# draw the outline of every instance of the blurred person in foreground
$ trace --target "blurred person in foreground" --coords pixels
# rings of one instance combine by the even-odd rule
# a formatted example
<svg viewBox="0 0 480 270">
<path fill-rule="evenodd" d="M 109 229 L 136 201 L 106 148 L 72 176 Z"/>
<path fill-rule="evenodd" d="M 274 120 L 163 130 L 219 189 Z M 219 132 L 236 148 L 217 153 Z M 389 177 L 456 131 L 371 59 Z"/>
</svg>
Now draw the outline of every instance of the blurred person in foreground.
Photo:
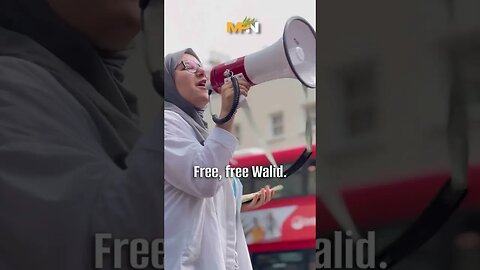
<svg viewBox="0 0 480 270">
<path fill-rule="evenodd" d="M 231 132 L 235 116 L 223 124 L 217 124 L 209 134 L 206 123 L 203 119 L 203 112 L 209 101 L 206 72 L 202 66 L 199 58 L 191 48 L 165 56 L 165 127 L 164 132 L 165 156 L 165 269 L 192 269 L 199 270 L 222 269 L 236 269 L 247 270 L 252 268 L 244 233 L 240 217 L 240 211 L 255 209 L 270 201 L 276 192 L 267 186 L 256 192 L 252 201 L 242 205 L 243 192 L 241 183 L 236 177 L 232 179 L 225 177 L 225 170 L 239 142 Z M 232 82 L 230 81 L 221 86 L 221 119 L 229 113 L 234 98 Z M 210 178 L 200 175 L 194 176 L 194 165 L 203 168 L 217 168 L 221 176 Z M 240 93 L 246 97 L 251 86 L 243 78 L 239 83 Z"/>
<path fill-rule="evenodd" d="M 158 118 L 149 131 L 142 135 L 137 122 L 136 98 L 122 86 L 123 75 L 121 69 L 126 58 L 125 49 L 140 29 L 140 11 L 136 0 L 2 0 L 0 4 L 0 248 L 0 269 L 93 269 L 95 250 L 94 238 L 96 233 L 111 233 L 113 238 L 126 239 L 140 238 L 150 240 L 163 237 L 163 191 L 161 185 L 163 177 L 160 165 L 163 161 L 163 145 L 160 139 L 163 126 L 162 118 Z M 112 260 L 104 257 L 104 270 Z"/>
</svg>

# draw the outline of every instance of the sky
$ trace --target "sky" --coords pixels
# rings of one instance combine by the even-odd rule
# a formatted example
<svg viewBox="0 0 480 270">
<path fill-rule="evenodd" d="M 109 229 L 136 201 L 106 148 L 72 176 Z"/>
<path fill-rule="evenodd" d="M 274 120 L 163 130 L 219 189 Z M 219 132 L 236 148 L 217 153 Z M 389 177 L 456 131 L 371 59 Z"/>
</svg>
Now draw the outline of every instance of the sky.
<svg viewBox="0 0 480 270">
<path fill-rule="evenodd" d="M 165 44 L 165 54 L 177 51 L 190 47 L 196 52 L 204 63 L 209 59 L 211 50 L 225 55 L 228 59 L 232 59 L 255 52 L 272 44 L 281 38 L 286 21 L 293 16 L 300 16 L 304 18 L 316 29 L 315 12 L 315 0 L 300 0 L 290 1 L 268 0 L 243 0 L 239 1 L 223 0 L 173 0 L 165 2 L 165 26 L 164 30 Z M 261 30 L 259 34 L 231 34 L 226 32 L 226 22 L 241 22 L 246 16 L 250 18 L 256 18 L 260 24 Z"/>
</svg>

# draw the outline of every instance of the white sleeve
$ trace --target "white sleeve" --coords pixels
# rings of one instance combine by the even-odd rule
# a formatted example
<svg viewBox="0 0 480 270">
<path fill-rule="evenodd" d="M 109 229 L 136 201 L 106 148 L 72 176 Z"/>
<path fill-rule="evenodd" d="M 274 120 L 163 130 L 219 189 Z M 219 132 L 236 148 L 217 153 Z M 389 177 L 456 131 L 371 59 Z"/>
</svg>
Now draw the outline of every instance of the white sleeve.
<svg viewBox="0 0 480 270">
<path fill-rule="evenodd" d="M 225 168 L 232 157 L 235 149 L 238 145 L 238 141 L 232 134 L 225 130 L 220 128 L 215 127 L 202 146 L 197 140 L 190 125 L 178 114 L 170 111 L 165 111 L 164 124 L 165 124 L 164 135 L 164 171 L 165 181 L 177 188 L 193 196 L 201 198 L 211 197 L 215 195 L 221 185 L 221 181 L 227 181 L 225 174 Z M 217 168 L 221 177 L 220 181 L 216 178 L 207 178 L 193 177 L 193 166 L 198 166 L 201 168 Z"/>
</svg>

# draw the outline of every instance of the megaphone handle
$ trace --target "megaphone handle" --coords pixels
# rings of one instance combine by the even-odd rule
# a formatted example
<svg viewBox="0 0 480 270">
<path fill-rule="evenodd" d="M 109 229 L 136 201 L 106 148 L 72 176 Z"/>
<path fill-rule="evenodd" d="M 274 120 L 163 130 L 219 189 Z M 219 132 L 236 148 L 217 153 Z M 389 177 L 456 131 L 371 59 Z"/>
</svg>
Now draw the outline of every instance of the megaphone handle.
<svg viewBox="0 0 480 270">
<path fill-rule="evenodd" d="M 225 117 L 220 119 L 217 115 L 212 115 L 212 120 L 217 124 L 223 124 L 229 121 L 233 116 L 236 112 L 239 105 L 240 97 L 240 89 L 239 85 L 238 80 L 235 76 L 231 76 L 232 83 L 234 92 L 234 99 L 232 105 L 232 106 L 229 112 Z"/>
</svg>

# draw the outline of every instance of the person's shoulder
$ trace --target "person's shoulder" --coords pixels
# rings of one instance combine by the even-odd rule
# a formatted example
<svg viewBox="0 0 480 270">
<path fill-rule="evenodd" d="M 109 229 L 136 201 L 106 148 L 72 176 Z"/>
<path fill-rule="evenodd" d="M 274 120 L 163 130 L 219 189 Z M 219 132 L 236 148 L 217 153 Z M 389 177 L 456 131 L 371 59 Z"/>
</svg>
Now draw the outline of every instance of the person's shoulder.
<svg viewBox="0 0 480 270">
<path fill-rule="evenodd" d="M 18 86 L 27 86 L 38 87 L 39 85 L 50 84 L 56 81 L 46 68 L 39 65 L 30 61 L 24 59 L 11 56 L 0 56 L 0 83 L 14 83 Z"/>
<path fill-rule="evenodd" d="M 188 136 L 194 138 L 195 136 L 193 129 L 187 122 L 179 113 L 169 110 L 164 110 L 164 127 L 165 135 L 170 135 L 174 137 L 178 136 L 181 134 L 188 134 Z"/>
<path fill-rule="evenodd" d="M 176 112 L 169 110 L 164 110 L 164 115 L 165 121 L 169 120 L 170 121 L 174 121 L 183 120 L 183 118 Z"/>
<path fill-rule="evenodd" d="M 4 69 L 8 69 L 13 71 L 17 70 L 30 69 L 43 69 L 38 65 L 30 61 L 28 61 L 22 58 L 13 56 L 5 55 L 0 55 L 0 68 Z M 4 74 L 0 74 L 1 75 L 6 75 Z"/>
<path fill-rule="evenodd" d="M 28 60 L 10 56 L 0 56 L 0 101 L 4 101 L 10 104 L 8 111 L 14 112 L 23 110 L 32 113 L 55 115 L 61 112 L 63 116 L 72 113 L 76 114 L 81 110 L 83 114 L 82 108 L 68 92 L 65 88 L 46 68 Z M 60 114 L 56 116 L 60 119 Z"/>
<path fill-rule="evenodd" d="M 72 103 L 73 99 L 65 90 L 65 88 L 51 73 L 47 68 L 30 61 L 20 58 L 9 56 L 0 56 L 0 92 L 7 94 L 10 98 L 14 100 L 16 99 L 26 101 L 27 97 L 36 103 L 41 102 L 47 102 L 51 104 L 58 103 Z"/>
<path fill-rule="evenodd" d="M 176 112 L 169 110 L 164 110 L 164 120 L 165 128 L 175 127 L 183 129 L 188 128 L 190 128 L 189 124 L 186 121 L 181 115 Z"/>
</svg>

